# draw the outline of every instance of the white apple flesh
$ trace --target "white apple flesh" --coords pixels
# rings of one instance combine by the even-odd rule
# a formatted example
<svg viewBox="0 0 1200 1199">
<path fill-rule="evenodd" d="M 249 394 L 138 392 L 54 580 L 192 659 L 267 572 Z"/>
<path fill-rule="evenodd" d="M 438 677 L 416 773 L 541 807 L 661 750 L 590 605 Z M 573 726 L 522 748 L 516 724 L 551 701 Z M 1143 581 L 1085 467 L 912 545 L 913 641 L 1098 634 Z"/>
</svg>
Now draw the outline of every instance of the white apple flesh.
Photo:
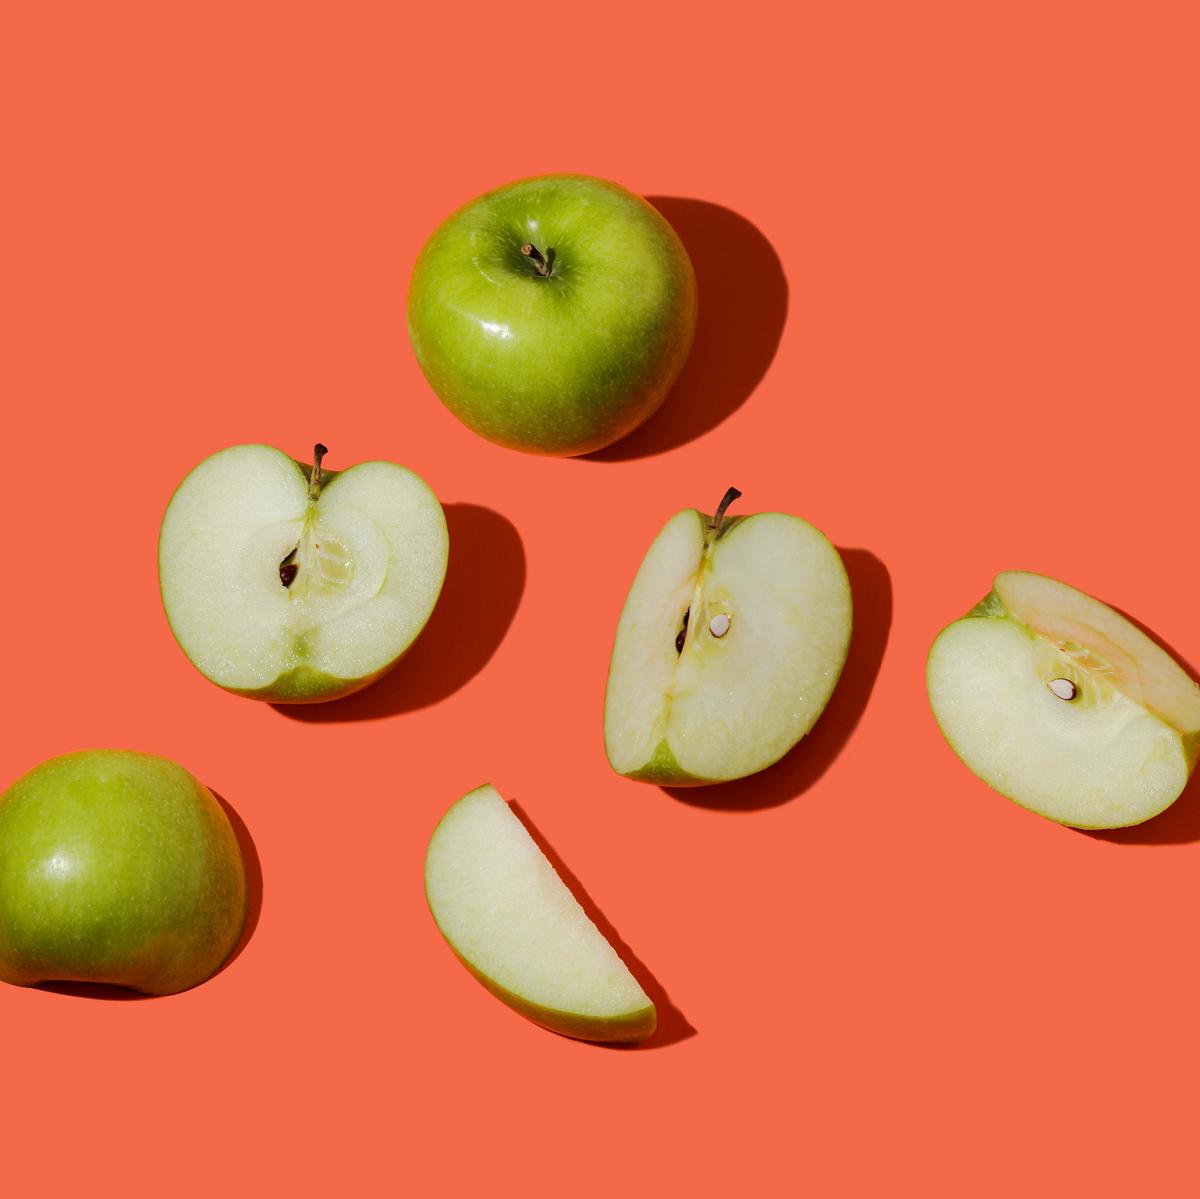
<svg viewBox="0 0 1200 1199">
<path fill-rule="evenodd" d="M 757 772 L 784 756 L 816 722 L 835 688 L 848 651 L 852 620 L 852 599 L 847 575 L 838 553 L 820 531 L 797 517 L 774 512 L 727 519 L 723 510 L 738 493 L 732 488 L 713 519 L 689 508 L 670 519 L 650 547 L 635 578 L 619 621 L 612 654 L 605 704 L 605 743 L 610 764 L 621 775 L 665 785 L 690 785 L 734 779 Z"/>
<path fill-rule="evenodd" d="M 189 658 L 209 680 L 233 692 L 273 702 L 309 702 L 337 698 L 372 682 L 397 662 L 423 628 L 438 598 L 447 565 L 448 539 L 443 509 L 427 485 L 412 471 L 390 462 L 367 462 L 334 474 L 321 468 L 322 446 L 310 472 L 276 448 L 245 444 L 219 452 L 198 465 L 179 486 L 164 516 L 159 545 L 159 571 L 163 602 L 172 631 Z"/>
<path fill-rule="evenodd" d="M 1028 572 L 1005 572 L 996 577 L 993 592 L 964 618 L 946 627 L 933 644 L 927 664 L 928 691 L 935 717 L 950 746 L 976 775 L 1018 804 L 1058 822 L 1079 828 L 1108 828 L 1139 824 L 1167 808 L 1183 791 L 1200 749 L 1200 691 L 1180 665 L 1147 635 L 1110 607 L 1063 583 Z"/>
<path fill-rule="evenodd" d="M 486 784 L 463 797 L 450 808 L 429 839 L 425 867 L 426 896 L 432 915 L 450 947 L 474 975 L 501 1000 L 537 1024 L 566 1036 L 593 1041 L 632 1041 L 646 1038 L 655 1030 L 655 1007 L 608 941 L 593 924 L 515 814 L 492 787 Z"/>
</svg>

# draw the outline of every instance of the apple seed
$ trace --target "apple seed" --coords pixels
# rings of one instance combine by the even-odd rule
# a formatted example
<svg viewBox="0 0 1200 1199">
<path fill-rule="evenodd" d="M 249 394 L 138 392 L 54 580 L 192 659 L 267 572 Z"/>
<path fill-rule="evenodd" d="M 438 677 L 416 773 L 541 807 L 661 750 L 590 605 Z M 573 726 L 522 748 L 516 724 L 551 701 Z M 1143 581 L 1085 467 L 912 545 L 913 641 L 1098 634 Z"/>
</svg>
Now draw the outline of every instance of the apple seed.
<svg viewBox="0 0 1200 1199">
<path fill-rule="evenodd" d="M 712 618 L 709 628 L 712 635 L 717 638 L 723 638 L 727 633 L 731 625 L 731 617 L 725 613 L 719 613 Z"/>
<path fill-rule="evenodd" d="M 1064 678 L 1057 678 L 1049 682 L 1048 686 L 1053 693 L 1059 698 L 1066 701 L 1070 701 L 1075 699 L 1077 695 L 1077 687 L 1071 680 Z"/>
<path fill-rule="evenodd" d="M 280 563 L 279 572 L 281 583 L 285 588 L 289 588 L 295 579 L 298 572 L 298 565 L 294 560 L 297 554 L 299 546 L 297 544 Z"/>
</svg>

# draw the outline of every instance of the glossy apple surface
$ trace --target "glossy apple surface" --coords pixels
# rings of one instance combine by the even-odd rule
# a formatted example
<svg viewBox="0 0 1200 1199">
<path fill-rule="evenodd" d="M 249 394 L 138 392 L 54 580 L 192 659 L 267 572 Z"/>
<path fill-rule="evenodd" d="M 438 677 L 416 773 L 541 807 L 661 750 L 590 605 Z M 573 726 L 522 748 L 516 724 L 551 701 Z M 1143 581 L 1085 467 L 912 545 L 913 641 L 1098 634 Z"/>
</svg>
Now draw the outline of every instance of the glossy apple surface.
<svg viewBox="0 0 1200 1199">
<path fill-rule="evenodd" d="M 366 462 L 336 473 L 323 469 L 324 446 L 318 446 L 314 465 L 302 465 L 268 445 L 241 445 L 219 452 L 202 462 L 181 482 L 164 515 L 159 544 L 159 575 L 163 603 L 172 632 L 191 661 L 210 681 L 235 693 L 275 703 L 301 703 L 335 699 L 368 685 L 393 667 L 424 628 L 440 593 L 448 562 L 448 536 L 443 510 L 430 488 L 414 472 L 391 462 Z"/>
<path fill-rule="evenodd" d="M 604 726 L 606 751 L 613 769 L 627 777 L 663 785 L 694 785 L 736 779 L 762 770 L 788 752 L 816 722 L 834 690 L 847 655 L 852 625 L 852 592 L 839 554 L 820 531 L 800 518 L 778 512 L 728 518 L 725 507 L 741 493 L 732 488 L 713 517 L 688 508 L 670 519 L 651 545 L 636 576 L 618 622 L 606 692 Z"/>
<path fill-rule="evenodd" d="M 551 455 L 579 455 L 604 447 L 627 434 L 657 410 L 683 367 L 691 345 L 697 313 L 696 279 L 685 248 L 667 221 L 643 199 L 613 183 L 581 175 L 552 175 L 523 180 L 488 193 L 451 215 L 428 240 L 413 270 L 408 301 L 408 327 L 416 356 L 433 390 L 459 419 L 485 438 L 512 448 Z"/>
<path fill-rule="evenodd" d="M 599 1041 L 627 1041 L 647 1038 L 657 1025 L 655 1007 L 608 941 L 593 924 L 515 814 L 491 786 L 484 785 L 454 803 L 435 830 L 428 845 L 425 868 L 426 899 L 439 929 L 459 959 L 498 998 L 537 1024 L 569 1037 Z"/>
<path fill-rule="evenodd" d="M 170 994 L 199 984 L 217 971 L 238 943 L 246 916 L 247 896 L 244 863 L 233 828 L 214 796 L 182 767 L 162 758 L 124 751 L 87 751 L 50 759 L 17 781 L 0 798 L 0 979 L 23 986 L 48 981 L 109 983 L 153 994 Z"/>
<path fill-rule="evenodd" d="M 1182 667 L 1144 632 L 1112 608 L 1067 584 L 1030 572 L 1010 571 L 996 575 L 992 592 L 963 618 L 947 626 L 934 642 L 927 663 L 927 689 L 937 723 L 955 753 L 982 780 L 1018 804 L 1060 823 L 1081 828 L 1109 828 L 1141 823 L 1171 805 L 1183 790 L 1200 752 L 1200 690 Z"/>
</svg>

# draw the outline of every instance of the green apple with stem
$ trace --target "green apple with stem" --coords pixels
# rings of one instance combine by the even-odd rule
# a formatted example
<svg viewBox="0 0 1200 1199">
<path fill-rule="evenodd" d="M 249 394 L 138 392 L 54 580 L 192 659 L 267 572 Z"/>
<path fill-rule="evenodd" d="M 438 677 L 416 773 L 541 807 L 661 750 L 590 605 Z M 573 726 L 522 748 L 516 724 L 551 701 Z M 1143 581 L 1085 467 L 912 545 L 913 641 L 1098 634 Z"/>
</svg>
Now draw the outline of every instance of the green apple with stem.
<svg viewBox="0 0 1200 1199">
<path fill-rule="evenodd" d="M 730 487 L 712 518 L 690 508 L 671 517 L 652 543 L 635 578 L 619 621 L 611 658 L 604 713 L 605 744 L 610 764 L 622 776 L 663 785 L 695 785 L 735 779 L 760 771 L 787 753 L 813 726 L 833 693 L 847 655 L 852 625 L 852 592 L 840 555 L 820 531 L 796 516 L 772 512 L 736 517 L 727 516 L 728 506 L 742 494 Z"/>
<path fill-rule="evenodd" d="M 107 983 L 157 995 L 181 991 L 205 981 L 225 962 L 240 938 L 247 910 L 246 874 L 240 848 L 227 816 L 213 795 L 182 767 L 166 759 L 127 751 L 85 751 L 51 759 L 16 781 L 0 798 L 0 979 L 23 986 L 52 981 Z"/>
<path fill-rule="evenodd" d="M 159 542 L 159 578 L 168 624 L 183 650 L 204 676 L 229 691 L 275 703 L 300 703 L 336 699 L 375 681 L 397 663 L 426 624 L 440 593 L 447 566 L 448 538 L 444 512 L 432 491 L 416 473 L 392 462 L 372 461 L 335 473 L 324 468 L 325 446 L 317 444 L 312 465 L 298 463 L 279 450 L 265 445 L 237 445 L 206 458 L 181 482 L 164 515 Z"/>
<path fill-rule="evenodd" d="M 991 593 L 965 616 L 946 627 L 934 642 L 927 661 L 927 689 L 937 723 L 954 752 L 981 780 L 1022 806 L 1065 825 L 1083 828 L 1108 828 L 1139 824 L 1170 806 L 1183 790 L 1200 752 L 1200 689 L 1173 657 L 1123 615 L 1074 587 L 1032 572 L 1008 571 L 996 576 Z"/>
<path fill-rule="evenodd" d="M 614 183 L 582 175 L 563 174 L 524 179 L 481 196 L 453 214 L 428 239 L 413 269 L 408 299 L 408 329 L 418 361 L 431 386 L 451 412 L 477 433 L 502 445 L 534 453 L 565 456 L 594 452 L 626 435 L 658 409 L 682 369 L 691 346 L 697 314 L 696 282 L 690 259 L 676 232 L 648 202 Z"/>
<path fill-rule="evenodd" d="M 608 941 L 594 925 L 521 822 L 492 786 L 485 785 L 467 794 L 449 809 L 431 836 L 425 860 L 425 895 L 436 924 L 453 951 L 482 984 L 509 1006 L 537 1024 L 563 1035 L 592 1041 L 632 1041 L 647 1038 L 657 1026 L 654 1005 Z"/>
</svg>

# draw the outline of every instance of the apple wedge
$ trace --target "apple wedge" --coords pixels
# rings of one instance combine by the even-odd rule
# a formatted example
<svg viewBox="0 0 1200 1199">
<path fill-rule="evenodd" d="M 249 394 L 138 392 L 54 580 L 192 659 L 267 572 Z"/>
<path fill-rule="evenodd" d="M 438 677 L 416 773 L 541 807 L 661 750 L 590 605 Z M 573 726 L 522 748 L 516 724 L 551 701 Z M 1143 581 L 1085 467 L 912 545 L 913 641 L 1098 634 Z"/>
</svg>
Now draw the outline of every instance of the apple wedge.
<svg viewBox="0 0 1200 1199">
<path fill-rule="evenodd" d="M 816 722 L 834 690 L 848 652 L 852 620 L 851 588 L 840 556 L 824 535 L 801 518 L 776 512 L 727 519 L 726 508 L 741 492 L 730 488 L 713 518 L 689 508 L 671 518 L 651 545 L 633 583 L 618 624 L 607 683 L 604 724 L 607 756 L 616 773 L 661 785 L 694 785 L 738 778 L 760 771 L 787 753 Z"/>
<path fill-rule="evenodd" d="M 168 621 L 178 643 L 203 675 L 228 691 L 276 703 L 312 702 L 339 698 L 376 680 L 399 660 L 425 625 L 440 593 L 448 559 L 448 536 L 442 507 L 428 486 L 412 471 L 391 462 L 366 462 L 337 473 L 323 469 L 324 446 L 316 446 L 312 467 L 301 466 L 281 451 L 265 445 L 242 445 L 221 451 L 202 462 L 181 482 L 164 515 L 159 544 L 159 582 Z"/>
<path fill-rule="evenodd" d="M 636 1041 L 650 1036 L 656 1025 L 655 1007 L 607 940 L 594 925 L 515 814 L 491 785 L 485 785 L 467 794 L 450 808 L 430 838 L 425 861 L 425 891 L 432 915 L 451 949 L 484 986 L 509 1006 L 533 1022 L 562 1035 L 591 1041 Z"/>
<path fill-rule="evenodd" d="M 1114 609 L 1066 584 L 1029 572 L 1009 571 L 996 576 L 993 591 L 965 617 L 947 626 L 934 642 L 927 663 L 927 688 L 935 717 L 950 746 L 977 776 L 1016 803 L 1062 824 L 1083 828 L 1108 828 L 1139 824 L 1167 808 L 1183 791 L 1200 750 L 1200 689 L 1166 651 Z"/>
</svg>

